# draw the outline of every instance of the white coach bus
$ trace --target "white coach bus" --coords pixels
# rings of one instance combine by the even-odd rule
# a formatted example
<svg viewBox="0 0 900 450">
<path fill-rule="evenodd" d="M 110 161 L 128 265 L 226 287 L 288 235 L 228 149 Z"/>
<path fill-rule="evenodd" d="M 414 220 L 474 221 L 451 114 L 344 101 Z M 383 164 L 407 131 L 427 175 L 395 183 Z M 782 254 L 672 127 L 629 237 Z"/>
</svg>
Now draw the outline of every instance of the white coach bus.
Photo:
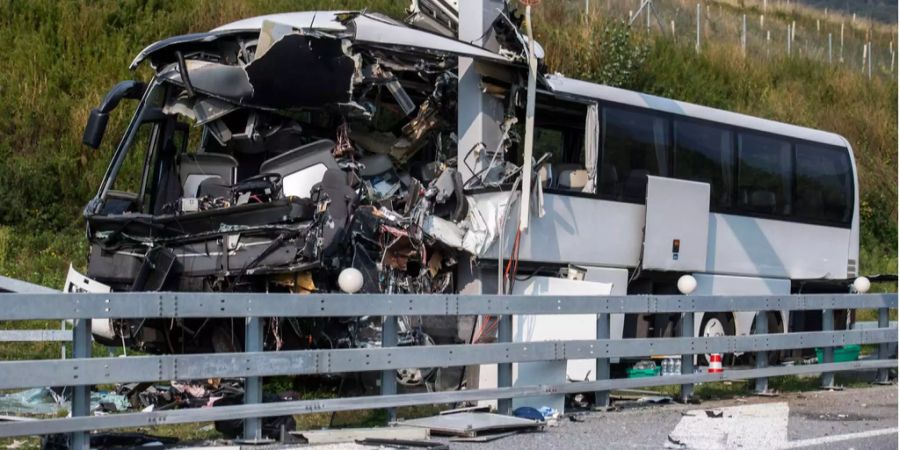
<svg viewBox="0 0 900 450">
<path fill-rule="evenodd" d="M 697 295 L 753 295 L 807 292 L 846 292 L 856 274 L 859 249 L 858 183 L 852 148 L 844 137 L 831 133 L 554 75 L 546 77 L 550 89 L 538 95 L 534 155 L 552 154 L 541 169 L 543 188 L 543 218 L 532 220 L 529 231 L 521 235 L 518 263 L 519 280 L 542 274 L 549 276 L 566 264 L 581 270 L 580 280 L 612 283 L 612 294 L 678 294 L 677 280 L 684 275 L 692 275 Z M 613 315 L 610 337 L 645 337 L 673 335 L 678 319 L 677 315 Z M 755 312 L 697 314 L 694 323 L 696 336 L 752 334 Z M 821 328 L 821 315 L 771 311 L 768 323 L 770 333 Z M 497 193 L 481 192 L 474 196 L 487 202 Z M 511 234 L 501 246 L 510 249 L 514 245 Z M 846 323 L 847 317 L 838 317 L 838 327 Z M 490 253 L 497 256 L 497 244 Z"/>
</svg>

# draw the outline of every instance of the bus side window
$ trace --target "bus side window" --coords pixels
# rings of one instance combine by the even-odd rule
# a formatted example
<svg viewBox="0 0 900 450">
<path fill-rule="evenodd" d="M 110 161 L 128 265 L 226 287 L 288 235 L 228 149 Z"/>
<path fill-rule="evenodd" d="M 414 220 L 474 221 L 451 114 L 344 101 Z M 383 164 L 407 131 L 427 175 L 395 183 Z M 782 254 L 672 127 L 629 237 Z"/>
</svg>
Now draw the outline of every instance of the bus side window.
<svg viewBox="0 0 900 450">
<path fill-rule="evenodd" d="M 849 155 L 847 150 L 807 144 L 798 144 L 796 148 L 796 218 L 828 222 L 843 225 L 849 224 L 852 214 L 853 183 Z"/>
<path fill-rule="evenodd" d="M 789 142 L 774 138 L 748 133 L 740 133 L 738 152 L 738 206 L 744 211 L 780 216 L 788 216 L 792 214 L 791 180 L 793 171 L 791 146 Z"/>
<path fill-rule="evenodd" d="M 665 117 L 616 107 L 603 107 L 601 134 L 602 143 L 599 188 L 600 194 L 612 197 L 615 200 L 644 202 L 646 195 L 647 175 L 668 176 L 669 130 L 669 122 Z"/>
<path fill-rule="evenodd" d="M 678 178 L 701 182 L 710 183 L 710 204 L 712 208 L 726 209 L 731 207 L 733 203 L 733 171 L 734 165 L 733 134 L 730 130 L 711 125 L 701 124 L 687 121 L 675 120 L 674 125 L 675 135 L 674 176 Z"/>
</svg>

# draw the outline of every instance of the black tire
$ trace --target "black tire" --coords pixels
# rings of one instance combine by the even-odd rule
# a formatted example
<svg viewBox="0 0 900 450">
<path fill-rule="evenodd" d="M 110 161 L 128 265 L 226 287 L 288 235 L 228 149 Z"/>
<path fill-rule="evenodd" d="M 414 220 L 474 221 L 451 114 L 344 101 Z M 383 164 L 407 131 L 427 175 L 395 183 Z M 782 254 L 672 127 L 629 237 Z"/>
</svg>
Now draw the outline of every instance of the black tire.
<svg viewBox="0 0 900 450">
<path fill-rule="evenodd" d="M 735 336 L 735 328 L 732 316 L 724 313 L 705 314 L 700 326 L 699 337 L 704 337 L 709 336 L 704 333 L 708 326 L 711 326 L 711 322 L 715 320 L 720 324 L 723 332 L 723 336 Z M 732 365 L 734 361 L 734 353 L 724 353 L 722 356 L 722 363 L 723 367 Z M 699 365 L 708 365 L 708 355 L 699 353 L 698 358 Z M 710 336 L 716 336 L 720 334 L 709 334 Z"/>
</svg>

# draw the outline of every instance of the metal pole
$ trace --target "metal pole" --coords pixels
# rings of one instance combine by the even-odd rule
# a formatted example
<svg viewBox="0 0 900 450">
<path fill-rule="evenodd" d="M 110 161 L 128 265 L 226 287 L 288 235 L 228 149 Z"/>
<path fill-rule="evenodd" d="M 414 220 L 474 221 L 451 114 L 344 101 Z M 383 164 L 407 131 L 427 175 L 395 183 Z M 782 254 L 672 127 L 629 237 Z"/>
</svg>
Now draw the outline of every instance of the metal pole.
<svg viewBox="0 0 900 450">
<path fill-rule="evenodd" d="M 61 341 L 60 345 L 61 355 L 61 359 L 66 359 L 66 348 L 65 341 Z M 64 331 L 66 330 L 66 321 L 62 319 L 61 323 L 61 327 L 60 329 Z"/>
<path fill-rule="evenodd" d="M 645 13 L 646 17 L 646 22 L 645 26 L 648 33 L 649 33 L 651 21 L 652 0 L 646 0 L 646 9 Z"/>
<path fill-rule="evenodd" d="M 696 37 L 695 50 L 698 55 L 701 49 L 701 36 L 700 38 L 701 30 L 701 7 L 700 3 L 697 3 L 696 8 Z"/>
<path fill-rule="evenodd" d="M 77 319 L 74 324 L 73 333 L 73 347 L 72 358 L 91 358 L 91 319 Z M 85 417 L 90 415 L 90 385 L 78 385 L 73 387 L 73 392 L 71 412 L 71 417 Z M 83 450 L 89 449 L 90 445 L 90 436 L 89 432 L 78 432 L 70 434 L 70 443 L 72 449 Z"/>
<path fill-rule="evenodd" d="M 747 51 L 747 18 L 745 13 L 742 18 L 742 33 L 741 37 L 742 53 L 744 57 L 746 57 Z"/>
<path fill-rule="evenodd" d="M 263 331 L 262 318 L 256 317 L 245 318 L 245 352 L 259 352 L 263 350 Z M 262 403 L 262 377 L 246 377 L 244 384 L 244 404 L 257 404 Z M 263 438 L 261 431 L 261 419 L 258 417 L 249 417 L 244 419 L 243 424 L 243 440 L 251 442 L 259 441 Z"/>
<path fill-rule="evenodd" d="M 787 30 L 787 55 L 791 57 L 791 26 L 789 23 Z"/>
<path fill-rule="evenodd" d="M 822 331 L 834 331 L 834 310 L 823 310 L 822 314 Z M 823 372 L 821 375 L 821 389 L 834 389 L 834 373 L 828 372 Z M 832 363 L 834 359 L 834 347 L 823 347 L 823 364 Z"/>
<path fill-rule="evenodd" d="M 870 79 L 871 81 L 872 75 L 872 63 L 873 57 L 872 46 L 872 42 L 869 42 L 868 45 L 868 69 L 867 67 L 868 73 L 868 79 Z"/>
<path fill-rule="evenodd" d="M 534 122 L 536 95 L 536 79 L 537 67 L 531 21 L 531 6 L 526 4 L 525 13 L 525 26 L 529 40 L 528 51 L 529 74 L 527 83 L 524 152 L 522 170 L 522 193 L 519 204 L 519 232 L 527 231 L 529 221 L 532 175 L 534 131 Z"/>
<path fill-rule="evenodd" d="M 863 73 L 865 72 L 866 62 L 868 49 L 868 45 L 865 43 L 863 44 L 862 53 L 862 66 L 861 68 Z"/>
<path fill-rule="evenodd" d="M 694 333 L 694 312 L 687 312 L 681 314 L 681 328 L 680 333 L 681 337 L 692 338 Z M 682 375 L 692 375 L 694 372 L 694 354 L 681 354 L 682 364 Z M 681 384 L 680 395 L 680 399 L 682 403 L 687 403 L 691 398 L 693 394 L 693 383 Z"/>
<path fill-rule="evenodd" d="M 498 327 L 498 342 L 503 343 L 507 343 L 512 342 L 513 333 L 512 320 L 512 315 L 502 315 Z M 497 386 L 501 388 L 512 386 L 512 363 L 498 363 L 497 380 Z M 498 413 L 508 415 L 512 414 L 512 398 L 498 399 Z"/>
<path fill-rule="evenodd" d="M 832 33 L 828 33 L 828 64 L 832 64 L 833 60 L 832 45 Z"/>
<path fill-rule="evenodd" d="M 754 334 L 759 335 L 768 334 L 769 330 L 768 321 L 768 311 L 761 311 L 757 313 L 755 325 Z M 756 362 L 755 367 L 758 369 L 762 369 L 768 366 L 768 352 L 763 350 L 756 353 Z M 758 394 L 765 394 L 768 390 L 768 378 L 763 377 L 755 379 L 755 392 Z"/>
<path fill-rule="evenodd" d="M 385 316 L 383 319 L 382 334 L 382 347 L 393 347 L 397 346 L 398 336 L 398 324 L 396 316 Z M 381 395 L 393 395 L 397 393 L 396 376 L 396 370 L 392 369 L 382 371 L 381 390 Z M 396 421 L 396 408 L 387 408 L 388 423 Z"/>
<path fill-rule="evenodd" d="M 890 326 L 889 319 L 889 308 L 879 308 L 878 313 L 878 328 L 887 328 Z M 878 369 L 876 377 L 876 384 L 890 384 L 889 379 L 889 369 Z M 878 359 L 890 359 L 889 351 L 889 347 L 888 343 L 882 343 L 878 345 L 877 356 L 878 354 Z"/>
<path fill-rule="evenodd" d="M 597 340 L 610 339 L 610 315 L 605 313 L 597 314 L 596 327 L 596 336 Z M 596 361 L 596 380 L 607 380 L 610 376 L 610 367 L 609 358 L 598 358 Z M 610 404 L 609 399 L 609 391 L 599 391 L 595 393 L 595 407 L 599 409 L 604 409 L 608 408 Z"/>
<path fill-rule="evenodd" d="M 843 55 L 844 53 L 844 24 L 843 21 L 841 24 L 840 39 L 839 62 L 843 63 L 844 59 Z"/>
</svg>

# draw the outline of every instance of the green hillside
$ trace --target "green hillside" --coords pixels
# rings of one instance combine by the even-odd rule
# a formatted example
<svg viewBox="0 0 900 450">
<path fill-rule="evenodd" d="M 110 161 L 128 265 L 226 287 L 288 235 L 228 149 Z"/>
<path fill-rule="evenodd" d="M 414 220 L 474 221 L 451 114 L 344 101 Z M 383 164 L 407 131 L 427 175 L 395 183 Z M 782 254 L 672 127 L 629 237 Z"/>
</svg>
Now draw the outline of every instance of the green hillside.
<svg viewBox="0 0 900 450">
<path fill-rule="evenodd" d="M 197 1 L 127 0 L 84 4 L 51 0 L 33 0 L 26 2 L 0 2 L 0 40 L 6 44 L 0 69 L 0 155 L 0 266 L 0 273 L 58 287 L 70 262 L 83 269 L 86 257 L 81 210 L 100 182 L 115 140 L 110 138 L 98 152 L 80 145 L 82 128 L 89 111 L 115 82 L 132 76 L 126 66 L 141 48 L 156 40 L 176 34 L 203 31 L 235 19 L 260 14 L 293 10 L 370 8 L 402 19 L 406 2 L 393 0 Z M 858 69 L 800 57 L 742 58 L 737 39 L 712 39 L 697 56 L 691 43 L 655 33 L 632 32 L 608 15 L 598 14 L 589 20 L 565 7 L 568 2 L 546 1 L 537 9 L 536 34 L 546 51 L 548 68 L 573 76 L 841 133 L 854 145 L 861 172 L 864 240 L 863 270 L 867 272 L 896 272 L 897 160 L 897 76 L 880 75 L 869 81 Z M 130 111 L 121 107 L 111 118 L 109 137 L 123 129 Z"/>
</svg>

